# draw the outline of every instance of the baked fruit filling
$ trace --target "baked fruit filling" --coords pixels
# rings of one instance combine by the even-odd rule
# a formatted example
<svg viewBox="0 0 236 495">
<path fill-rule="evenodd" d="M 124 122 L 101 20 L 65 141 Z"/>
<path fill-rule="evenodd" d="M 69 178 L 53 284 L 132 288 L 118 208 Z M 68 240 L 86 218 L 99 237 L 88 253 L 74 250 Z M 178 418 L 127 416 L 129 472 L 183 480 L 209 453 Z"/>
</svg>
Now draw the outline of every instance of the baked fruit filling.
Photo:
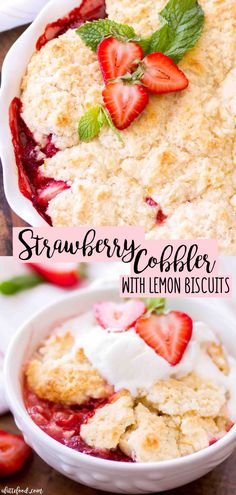
<svg viewBox="0 0 236 495">
<path fill-rule="evenodd" d="M 174 53 L 171 47 L 165 46 L 163 30 L 170 28 L 172 3 L 164 0 L 129 1 L 125 0 L 100 2 L 84 0 L 82 7 L 75 10 L 74 14 L 47 27 L 37 45 L 37 49 L 29 63 L 21 84 L 20 100 L 21 108 L 16 111 L 16 100 L 11 109 L 11 121 L 19 171 L 21 191 L 32 199 L 35 206 L 48 222 L 55 226 L 102 225 L 141 225 L 151 239 L 188 238 L 217 238 L 222 252 L 235 255 L 236 190 L 234 154 L 235 138 L 235 74 L 236 10 L 234 0 L 200 0 L 200 6 L 193 0 L 190 9 L 197 9 L 190 24 L 195 28 L 191 32 L 188 50 L 180 52 L 186 40 L 174 39 L 179 53 Z M 123 32 L 103 31 L 101 44 L 93 46 L 98 19 L 106 17 L 106 21 L 126 25 L 126 42 Z M 146 45 L 154 32 L 154 50 Z M 184 4 L 179 0 L 173 0 L 179 10 Z M 23 125 L 26 129 L 19 135 L 16 130 Z M 94 20 L 91 26 L 83 22 Z"/>
<path fill-rule="evenodd" d="M 108 301 L 96 304 L 92 311 L 72 319 L 58 327 L 51 337 L 45 340 L 25 366 L 24 394 L 26 407 L 33 421 L 46 433 L 63 444 L 80 452 L 107 459 L 128 462 L 146 462 L 166 460 L 188 455 L 210 446 L 224 436 L 234 424 L 236 405 L 233 390 L 236 374 L 236 361 L 223 346 L 218 337 L 207 325 L 201 322 L 193 322 L 190 316 L 182 312 L 165 310 L 165 300 L 133 300 L 118 304 Z"/>
</svg>

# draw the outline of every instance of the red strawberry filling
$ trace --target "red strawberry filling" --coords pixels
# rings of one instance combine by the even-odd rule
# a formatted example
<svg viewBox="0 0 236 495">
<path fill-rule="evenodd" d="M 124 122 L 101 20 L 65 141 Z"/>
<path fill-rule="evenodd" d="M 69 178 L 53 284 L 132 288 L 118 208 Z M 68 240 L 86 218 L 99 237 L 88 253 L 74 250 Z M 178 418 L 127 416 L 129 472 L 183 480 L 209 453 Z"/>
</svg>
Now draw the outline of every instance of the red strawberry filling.
<svg viewBox="0 0 236 495">
<path fill-rule="evenodd" d="M 136 322 L 146 311 L 146 305 L 141 301 L 130 301 L 126 303 L 122 304 L 116 304 L 112 302 L 102 302 L 94 305 L 93 312 L 94 310 L 94 315 L 97 321 L 104 329 L 108 329 L 108 327 L 111 331 L 118 332 L 126 331 L 130 328 L 133 327 Z"/>
<path fill-rule="evenodd" d="M 43 159 L 38 157 L 41 150 L 47 157 L 51 157 L 58 151 L 52 143 L 52 137 L 49 136 L 45 147 L 40 150 L 39 146 L 36 142 L 31 132 L 26 125 L 21 116 L 22 108 L 22 104 L 19 98 L 14 98 L 11 104 L 9 112 L 9 119 L 12 136 L 12 140 L 15 153 L 18 175 L 19 188 L 23 195 L 32 201 L 33 205 L 42 217 L 51 225 L 51 220 L 47 213 L 48 202 L 58 194 L 69 187 L 65 182 L 43 177 L 39 171 L 40 167 L 43 163 Z"/>
<path fill-rule="evenodd" d="M 55 181 L 54 179 L 50 179 L 48 183 L 38 190 L 37 193 L 35 197 L 36 203 L 43 207 L 48 205 L 49 201 L 50 201 L 54 198 L 61 192 L 69 188 L 69 186 L 63 181 Z"/>
<path fill-rule="evenodd" d="M 47 213 L 48 201 L 64 190 L 70 188 L 65 182 L 43 177 L 39 172 L 39 168 L 43 163 L 43 159 L 38 157 L 38 152 L 42 151 L 49 159 L 59 151 L 52 142 L 52 135 L 49 135 L 45 146 L 41 149 L 23 120 L 21 115 L 22 109 L 22 104 L 19 98 L 14 98 L 9 109 L 9 120 L 16 162 L 18 170 L 18 177 L 19 189 L 25 197 L 31 200 L 35 208 L 48 224 L 52 224 L 51 219 Z M 48 24 L 42 36 L 38 39 L 36 47 L 38 50 L 50 40 L 62 34 L 71 28 L 74 28 L 87 21 L 106 17 L 104 0 L 83 0 L 81 5 L 73 10 L 66 16 L 52 23 Z"/>
<path fill-rule="evenodd" d="M 145 200 L 147 204 L 153 208 L 157 208 L 158 210 L 156 216 L 156 221 L 157 225 L 159 225 L 163 224 L 168 217 L 164 213 L 160 206 L 159 206 L 157 202 L 150 197 L 147 197 Z"/>
<path fill-rule="evenodd" d="M 81 406 L 68 407 L 55 403 L 40 399 L 24 385 L 24 399 L 27 410 L 33 421 L 47 434 L 62 444 L 79 452 L 93 456 L 109 460 L 127 462 L 133 462 L 130 458 L 125 455 L 118 449 L 109 451 L 96 449 L 90 447 L 84 442 L 80 436 L 80 426 L 84 423 L 93 415 L 98 407 L 105 404 L 109 401 L 96 400 L 92 400 Z"/>
<path fill-rule="evenodd" d="M 49 41 L 65 33 L 69 29 L 77 28 L 86 21 L 90 21 L 95 20 L 101 18 L 105 18 L 106 15 L 105 10 L 105 0 L 83 0 L 81 5 L 70 12 L 64 17 L 57 20 L 47 25 L 43 34 L 39 38 L 36 45 L 36 49 L 39 50 Z"/>
<path fill-rule="evenodd" d="M 46 144 L 44 148 L 42 148 L 42 152 L 49 158 L 53 157 L 59 150 L 54 144 L 52 141 L 52 134 L 50 134 L 47 138 Z"/>
</svg>

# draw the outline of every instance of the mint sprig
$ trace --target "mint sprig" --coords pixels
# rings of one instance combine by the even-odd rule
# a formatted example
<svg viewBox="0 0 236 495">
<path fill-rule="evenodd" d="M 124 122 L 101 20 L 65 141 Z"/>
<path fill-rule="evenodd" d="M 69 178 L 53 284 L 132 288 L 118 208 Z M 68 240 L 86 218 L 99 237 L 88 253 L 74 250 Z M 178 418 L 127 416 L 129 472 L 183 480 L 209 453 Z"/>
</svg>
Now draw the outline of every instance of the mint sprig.
<svg viewBox="0 0 236 495">
<path fill-rule="evenodd" d="M 176 63 L 180 61 L 188 50 L 194 46 L 200 37 L 204 23 L 204 13 L 201 7 L 196 0 L 170 0 L 165 7 L 159 14 L 161 25 L 161 27 L 152 35 L 150 45 L 150 52 L 161 52 L 168 56 Z"/>
<path fill-rule="evenodd" d="M 82 39 L 86 45 L 90 47 L 94 51 L 96 51 L 99 44 L 105 37 L 113 36 L 121 41 L 126 41 L 130 40 L 136 36 L 135 32 L 133 28 L 127 25 L 118 23 L 112 20 L 106 19 L 98 19 L 100 20 L 90 21 L 85 23 L 80 26 L 76 31 Z"/>
<path fill-rule="evenodd" d="M 87 111 L 81 118 L 79 122 L 78 131 L 80 141 L 87 142 L 98 136 L 104 124 L 107 124 L 115 133 L 120 141 L 124 142 L 123 141 L 119 132 L 114 125 L 110 116 L 110 115 L 104 106 L 100 105 L 96 105 Z"/>
<path fill-rule="evenodd" d="M 99 134 L 102 127 L 104 123 L 104 116 L 101 105 L 96 105 L 98 106 L 93 107 L 90 109 L 84 114 L 80 120 L 79 125 L 78 131 L 79 133 L 79 137 L 81 141 L 89 141 L 94 138 Z"/>
<path fill-rule="evenodd" d="M 9 296 L 14 295 L 22 291 L 30 289 L 35 287 L 45 282 L 44 281 L 43 279 L 40 275 L 36 274 L 27 274 L 25 275 L 17 276 L 11 279 L 7 280 L 4 281 L 0 283 L 0 293 L 4 295 Z"/>
<path fill-rule="evenodd" d="M 145 314 L 145 317 L 149 317 L 151 314 L 156 313 L 163 313 L 165 309 L 166 302 L 165 298 L 146 298 L 145 297 L 144 302 L 146 305 L 147 310 Z"/>
<path fill-rule="evenodd" d="M 159 13 L 160 21 L 160 28 L 148 37 L 144 38 L 137 36 L 134 30 L 131 26 L 125 24 L 121 24 L 109 19 L 102 19 L 95 21 L 87 22 L 79 27 L 76 31 L 87 46 L 96 51 L 99 44 L 106 37 L 112 36 L 121 41 L 134 41 L 142 47 L 145 55 L 154 52 L 161 52 L 170 57 L 176 64 L 182 59 L 185 53 L 195 45 L 201 34 L 204 23 L 204 13 L 197 0 L 169 0 L 164 9 Z"/>
</svg>

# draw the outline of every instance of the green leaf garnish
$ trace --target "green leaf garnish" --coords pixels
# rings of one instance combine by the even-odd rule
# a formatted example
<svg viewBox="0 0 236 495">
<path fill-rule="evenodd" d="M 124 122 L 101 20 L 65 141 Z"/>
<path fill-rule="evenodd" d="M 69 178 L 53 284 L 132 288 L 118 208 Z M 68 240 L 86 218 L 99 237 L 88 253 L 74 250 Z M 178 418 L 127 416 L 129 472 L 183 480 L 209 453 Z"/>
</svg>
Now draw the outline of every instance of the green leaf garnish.
<svg viewBox="0 0 236 495">
<path fill-rule="evenodd" d="M 87 142 L 98 136 L 104 124 L 107 124 L 115 133 L 119 139 L 122 143 L 123 141 L 119 132 L 114 125 L 110 116 L 106 108 L 101 105 L 96 105 L 98 106 L 93 107 L 86 112 L 81 118 L 79 122 L 78 130 L 80 141 Z"/>
<path fill-rule="evenodd" d="M 112 20 L 106 19 L 101 19 L 93 21 L 87 22 L 83 24 L 76 30 L 77 34 L 81 37 L 85 44 L 89 47 L 94 51 L 96 51 L 99 44 L 105 37 L 112 36 L 122 41 L 127 41 L 135 37 L 135 32 L 133 28 L 127 25 L 118 23 Z"/>
<path fill-rule="evenodd" d="M 154 52 L 161 52 L 168 56 L 176 63 L 180 61 L 186 52 L 196 44 L 201 34 L 204 23 L 204 13 L 197 0 L 169 0 L 164 9 L 159 13 L 160 21 L 160 28 L 149 37 L 143 38 L 137 36 L 134 30 L 131 26 L 125 24 L 121 24 L 109 19 L 102 19 L 85 23 L 79 27 L 76 31 L 87 46 L 96 51 L 99 44 L 105 37 L 112 36 L 122 41 L 134 41 L 142 47 L 145 55 Z"/>
<path fill-rule="evenodd" d="M 105 107 L 102 107 L 103 112 L 105 121 L 108 125 L 114 132 L 117 136 L 120 142 L 121 140 L 122 144 L 124 142 L 121 136 L 121 134 L 118 130 L 113 123 L 113 122 L 109 113 Z"/>
<path fill-rule="evenodd" d="M 144 56 L 145 56 L 150 53 L 150 48 L 152 37 L 153 36 L 150 36 L 146 38 L 142 38 L 136 37 L 133 39 L 131 40 L 141 46 L 142 50 L 143 48 Z"/>
<path fill-rule="evenodd" d="M 164 311 L 166 302 L 165 298 L 145 298 L 144 300 L 144 304 L 145 302 L 147 308 L 147 312 L 145 314 L 146 317 L 148 317 L 153 313 L 161 313 Z"/>
<path fill-rule="evenodd" d="M 183 57 L 186 52 L 196 44 L 201 34 L 204 23 L 204 13 L 197 0 L 170 0 L 165 7 L 159 14 L 161 26 L 152 36 L 150 47 L 150 52 L 161 52 L 168 56 L 177 64 Z"/>
<path fill-rule="evenodd" d="M 86 112 L 82 117 L 80 120 L 79 125 L 78 131 L 80 140 L 83 141 L 89 141 L 94 138 L 99 134 L 102 127 L 104 123 L 104 115 L 102 109 L 100 105 L 96 105 L 98 106 L 93 107 Z"/>
<path fill-rule="evenodd" d="M 88 278 L 88 266 L 86 262 L 81 262 L 78 267 L 77 272 L 78 275 L 81 280 Z"/>
<path fill-rule="evenodd" d="M 43 278 L 39 275 L 35 274 L 25 274 L 27 275 L 18 276 L 0 283 L 0 293 L 4 295 L 10 296 L 22 291 L 35 287 L 43 283 L 45 283 L 44 282 Z"/>
</svg>

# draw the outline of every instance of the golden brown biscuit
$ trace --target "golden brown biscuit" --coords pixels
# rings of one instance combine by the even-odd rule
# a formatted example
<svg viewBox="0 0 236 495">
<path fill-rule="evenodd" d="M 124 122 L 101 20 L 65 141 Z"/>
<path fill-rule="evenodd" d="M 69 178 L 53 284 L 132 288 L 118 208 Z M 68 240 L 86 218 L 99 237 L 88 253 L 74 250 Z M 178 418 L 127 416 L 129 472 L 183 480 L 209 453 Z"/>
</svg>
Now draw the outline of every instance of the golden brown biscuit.
<svg viewBox="0 0 236 495">
<path fill-rule="evenodd" d="M 40 398 L 59 403 L 71 405 L 81 404 L 91 399 L 107 398 L 112 393 L 112 387 L 106 383 L 99 374 L 92 366 L 84 354 L 83 349 L 74 349 L 74 337 L 68 332 L 62 336 L 53 336 L 46 340 L 35 357 L 28 364 L 26 370 L 26 377 L 29 388 L 37 394 Z"/>
<path fill-rule="evenodd" d="M 129 392 L 124 390 L 114 395 L 111 402 L 104 406 L 97 409 L 94 415 L 88 422 L 81 427 L 80 434 L 82 438 L 89 446 L 101 449 L 116 449 L 122 435 L 128 427 L 134 423 L 133 400 Z"/>
</svg>

